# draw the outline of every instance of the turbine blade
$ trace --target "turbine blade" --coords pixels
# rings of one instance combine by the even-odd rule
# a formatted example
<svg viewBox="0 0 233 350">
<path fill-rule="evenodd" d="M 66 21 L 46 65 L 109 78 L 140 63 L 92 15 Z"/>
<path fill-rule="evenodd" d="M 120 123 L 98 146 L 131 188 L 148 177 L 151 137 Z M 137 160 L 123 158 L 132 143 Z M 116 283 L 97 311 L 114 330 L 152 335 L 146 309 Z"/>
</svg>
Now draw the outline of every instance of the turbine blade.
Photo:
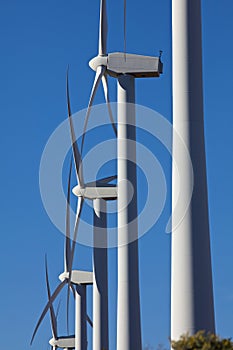
<svg viewBox="0 0 233 350">
<path fill-rule="evenodd" d="M 80 186 L 84 186 L 83 175 L 82 160 L 81 155 L 79 151 L 76 139 L 73 122 L 72 117 L 71 107 L 70 102 L 69 89 L 68 70 L 67 68 L 67 82 L 66 86 L 67 96 L 67 103 L 68 113 L 70 128 L 72 144 L 72 147 L 74 160 L 76 171 L 77 178 Z"/>
<path fill-rule="evenodd" d="M 71 248 L 70 229 L 70 193 L 71 183 L 72 163 L 72 159 L 71 157 L 70 165 L 68 181 L 67 196 L 67 200 L 66 219 L 66 231 L 65 250 L 65 271 L 67 272 L 69 271 L 70 261 Z M 69 300 L 68 302 L 69 297 L 67 297 L 67 306 L 66 315 L 67 331 L 68 336 L 69 334 Z"/>
<path fill-rule="evenodd" d="M 71 283 L 71 289 L 75 300 L 76 296 L 75 293 L 75 289 L 73 285 Z"/>
<path fill-rule="evenodd" d="M 106 177 L 98 180 L 98 182 L 104 183 L 108 183 L 116 179 L 117 179 L 117 175 L 113 175 L 113 176 Z"/>
<path fill-rule="evenodd" d="M 106 67 L 104 66 L 98 66 L 96 72 L 95 78 L 92 89 L 91 94 L 89 101 L 86 115 L 84 125 L 82 140 L 81 147 L 81 155 L 83 151 L 84 140 L 86 132 L 88 122 L 90 115 L 91 109 L 93 102 L 95 96 L 99 85 L 102 78 L 106 70 Z"/>
<path fill-rule="evenodd" d="M 69 286 L 68 285 L 67 294 L 67 300 L 66 311 L 66 315 L 67 331 L 68 336 L 69 334 L 69 306 L 70 294 L 70 290 L 72 291 L 72 292 L 75 300 L 75 289 L 73 285 L 71 283 L 70 285 L 70 289 Z"/>
<path fill-rule="evenodd" d="M 77 236 L 79 223 L 80 222 L 80 218 L 82 211 L 83 207 L 84 199 L 83 197 L 79 197 L 78 200 L 77 212 L 76 216 L 76 220 L 74 230 L 73 240 L 72 244 L 70 260 L 69 273 L 69 288 L 70 286 L 71 274 L 73 262 L 75 248 Z"/>
<path fill-rule="evenodd" d="M 100 7 L 100 13 L 99 32 L 99 50 L 98 54 L 101 55 L 106 55 L 107 49 L 107 34 L 108 30 L 107 15 L 106 4 L 106 0 L 101 0 Z"/>
<path fill-rule="evenodd" d="M 75 248 L 77 236 L 79 223 L 84 201 L 83 197 L 78 197 L 78 203 L 77 207 L 76 220 L 74 230 L 73 240 L 72 245 L 70 258 L 69 271 L 69 277 L 67 281 L 68 285 L 67 302 L 67 321 L 68 319 L 69 302 L 70 298 L 70 289 L 72 284 L 71 283 L 72 267 L 73 263 L 74 255 Z"/>
<path fill-rule="evenodd" d="M 41 315 L 37 323 L 32 336 L 31 340 L 30 345 L 32 345 L 34 338 L 40 325 L 49 309 L 51 305 L 59 294 L 66 283 L 67 285 L 67 280 L 65 280 L 59 284 L 52 295 L 51 296 L 50 300 L 47 303 L 44 309 L 43 310 Z"/>
<path fill-rule="evenodd" d="M 89 323 L 92 328 L 93 328 L 93 322 L 92 321 L 88 315 L 86 315 L 87 322 Z"/>
<path fill-rule="evenodd" d="M 108 108 L 109 117 L 115 134 L 117 137 L 117 130 L 113 116 L 111 107 L 109 99 L 108 86 L 107 76 L 105 73 L 102 77 L 102 82 L 105 98 L 106 103 Z"/>
<path fill-rule="evenodd" d="M 84 198 L 82 197 L 78 197 L 77 209 L 76 214 L 76 218 L 74 232 L 72 245 L 71 254 L 71 262 L 73 262 L 72 257 L 73 259 L 74 248 L 73 248 L 76 242 L 78 229 L 80 218 L 83 207 L 84 202 Z"/>
<path fill-rule="evenodd" d="M 68 182 L 67 195 L 66 218 L 66 230 L 65 249 L 65 272 L 68 272 L 69 268 L 69 261 L 71 249 L 70 229 L 70 193 L 71 183 L 72 165 L 72 157 L 70 163 Z"/>
<path fill-rule="evenodd" d="M 55 317 L 56 317 L 56 321 L 57 320 L 60 309 L 61 303 L 61 299 L 60 299 L 58 304 Z"/>
<path fill-rule="evenodd" d="M 86 187 L 97 187 L 102 185 L 107 184 L 112 181 L 116 179 L 117 179 L 117 175 L 112 176 L 106 177 L 96 180 L 97 181 L 94 181 L 86 183 Z"/>
<path fill-rule="evenodd" d="M 57 324 L 54 310 L 53 305 L 51 302 L 50 309 L 50 315 L 52 330 L 53 336 L 56 341 L 57 339 Z M 47 257 L 46 255 L 45 257 L 45 262 L 46 282 L 48 298 L 48 299 L 50 303 L 51 298 L 51 294 L 49 281 L 48 274 Z"/>
</svg>

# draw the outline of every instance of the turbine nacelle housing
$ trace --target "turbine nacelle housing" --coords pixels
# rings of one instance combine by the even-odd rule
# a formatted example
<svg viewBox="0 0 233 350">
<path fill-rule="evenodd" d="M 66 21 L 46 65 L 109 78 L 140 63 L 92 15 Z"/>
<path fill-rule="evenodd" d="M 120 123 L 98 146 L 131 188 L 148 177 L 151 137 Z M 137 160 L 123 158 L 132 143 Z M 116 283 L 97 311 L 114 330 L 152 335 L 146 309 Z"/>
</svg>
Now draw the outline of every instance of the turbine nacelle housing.
<svg viewBox="0 0 233 350">
<path fill-rule="evenodd" d="M 111 53 L 105 56 L 101 56 L 99 55 L 91 60 L 88 65 L 96 72 L 98 66 L 105 66 L 108 74 L 111 76 L 116 77 L 123 74 L 127 74 L 132 75 L 136 78 L 151 77 L 158 77 L 162 74 L 163 70 L 163 65 L 159 57 L 147 56 L 117 52 L 115 53 Z"/>
<path fill-rule="evenodd" d="M 49 342 L 49 344 L 53 347 L 64 349 L 74 349 L 75 347 L 75 337 L 73 336 L 70 336 L 66 337 L 60 337 L 57 339 L 52 338 Z"/>
<path fill-rule="evenodd" d="M 71 283 L 76 284 L 88 285 L 92 285 L 93 283 L 93 272 L 76 270 L 72 270 L 71 273 Z M 62 272 L 64 273 L 60 274 L 59 279 L 63 282 L 64 280 L 69 278 L 69 272 Z"/>
<path fill-rule="evenodd" d="M 75 196 L 80 197 L 86 198 L 92 200 L 99 198 L 107 200 L 116 199 L 117 197 L 117 187 L 114 185 L 108 185 L 96 187 L 93 186 L 81 187 L 78 185 L 74 187 L 72 191 L 73 192 Z"/>
</svg>

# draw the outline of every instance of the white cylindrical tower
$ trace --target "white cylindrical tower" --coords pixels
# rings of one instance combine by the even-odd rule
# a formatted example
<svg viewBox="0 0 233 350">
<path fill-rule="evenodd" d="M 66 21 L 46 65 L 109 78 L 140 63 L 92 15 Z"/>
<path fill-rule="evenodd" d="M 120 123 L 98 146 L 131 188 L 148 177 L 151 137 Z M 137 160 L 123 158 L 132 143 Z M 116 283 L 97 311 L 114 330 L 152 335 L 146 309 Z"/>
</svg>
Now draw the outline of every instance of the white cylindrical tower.
<svg viewBox="0 0 233 350">
<path fill-rule="evenodd" d="M 201 16 L 201 0 L 172 0 L 172 29 L 173 63 L 173 125 L 176 131 L 184 141 L 191 157 L 194 175 L 194 187 L 191 201 L 188 211 L 183 213 L 185 201 L 192 187 L 191 172 L 185 152 L 181 149 L 177 134 L 173 133 L 173 159 L 178 160 L 179 169 L 173 161 L 172 194 L 173 225 L 172 230 L 172 272 L 171 295 L 171 339 L 175 340 L 185 333 L 193 334 L 199 330 L 215 332 L 215 330 L 211 260 L 209 229 L 205 150 L 204 135 L 203 108 L 202 65 L 202 39 Z M 177 225 L 183 215 L 182 221 Z M 176 202 L 178 197 L 181 198 Z"/>
<path fill-rule="evenodd" d="M 135 95 L 134 78 L 129 75 L 120 75 L 118 78 L 118 293 L 117 336 L 117 350 L 141 350 L 140 302 L 139 291 L 138 252 L 137 204 L 136 158 L 136 141 L 135 114 Z"/>
<path fill-rule="evenodd" d="M 94 208 L 94 237 L 93 260 L 93 350 L 109 349 L 108 328 L 108 265 L 107 242 L 107 234 L 106 201 L 100 198 L 94 200 L 93 204 Z"/>
</svg>

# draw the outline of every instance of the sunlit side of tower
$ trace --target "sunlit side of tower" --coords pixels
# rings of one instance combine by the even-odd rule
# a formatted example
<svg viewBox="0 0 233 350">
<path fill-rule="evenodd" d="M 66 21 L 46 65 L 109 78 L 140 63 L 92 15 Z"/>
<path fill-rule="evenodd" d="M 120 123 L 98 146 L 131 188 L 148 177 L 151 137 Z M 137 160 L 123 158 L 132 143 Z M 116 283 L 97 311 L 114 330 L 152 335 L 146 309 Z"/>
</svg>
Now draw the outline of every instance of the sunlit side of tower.
<svg viewBox="0 0 233 350">
<path fill-rule="evenodd" d="M 191 157 L 194 175 L 194 186 L 191 203 L 180 224 L 176 225 L 179 218 L 174 216 L 181 214 L 180 210 L 174 211 L 177 196 L 179 191 L 185 200 L 192 185 L 190 170 L 185 156 L 180 148 L 177 136 L 173 133 L 173 159 L 178 159 L 182 166 L 177 170 L 173 161 L 172 190 L 173 225 L 172 230 L 172 271 L 171 294 L 171 338 L 175 340 L 179 338 L 181 334 L 187 333 L 194 334 L 197 330 L 215 331 L 212 274 L 209 229 L 205 147 L 204 136 L 203 103 L 202 60 L 202 38 L 201 15 L 201 0 L 172 0 L 172 29 L 173 63 L 173 123 L 174 127 L 185 143 Z"/>
</svg>

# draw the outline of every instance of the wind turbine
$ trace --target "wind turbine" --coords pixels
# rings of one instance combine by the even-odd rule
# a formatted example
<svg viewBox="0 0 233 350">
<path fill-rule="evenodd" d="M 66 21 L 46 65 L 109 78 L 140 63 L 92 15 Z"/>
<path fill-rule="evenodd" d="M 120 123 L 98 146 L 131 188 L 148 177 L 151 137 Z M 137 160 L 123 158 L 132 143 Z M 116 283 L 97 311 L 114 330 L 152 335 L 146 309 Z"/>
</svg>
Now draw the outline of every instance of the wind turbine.
<svg viewBox="0 0 233 350">
<path fill-rule="evenodd" d="M 54 311 L 53 307 L 53 303 L 65 285 L 68 284 L 70 272 L 63 272 L 59 277 L 61 283 L 57 287 L 53 293 L 51 294 L 46 271 L 46 276 L 48 295 L 48 301 L 42 312 L 34 330 L 31 340 L 31 345 L 33 341 L 38 329 L 44 318 L 47 312 L 50 311 L 51 323 L 52 325 L 53 337 L 50 342 L 51 346 L 62 348 L 75 348 L 79 350 L 85 350 L 87 346 L 86 321 L 92 326 L 93 326 L 92 322 L 88 316 L 86 312 L 86 286 L 93 284 L 93 273 L 86 271 L 72 270 L 71 275 L 71 283 L 76 287 L 75 291 L 76 309 L 76 315 L 75 336 L 59 337 L 57 335 L 57 325 Z"/>
<path fill-rule="evenodd" d="M 171 299 L 171 339 L 177 340 L 184 333 L 195 334 L 199 329 L 215 333 L 215 328 L 211 260 L 209 229 L 205 150 L 203 111 L 202 59 L 201 5 L 201 0 L 172 0 L 173 80 L 173 123 L 175 131 L 173 135 L 173 159 L 179 160 L 179 175 L 173 161 L 172 192 L 172 266 Z M 192 189 L 191 172 L 185 152 L 180 148 L 177 133 L 182 137 L 191 157 L 194 174 L 194 189 L 189 209 L 184 213 L 184 204 L 189 193 Z M 185 214 L 183 219 L 181 223 L 177 226 L 181 214 Z M 176 202 L 180 191 L 181 199 L 177 205 Z M 182 180 L 182 189 L 180 189 Z"/>
<path fill-rule="evenodd" d="M 75 350 L 87 350 L 87 331 L 86 322 L 88 321 L 93 328 L 93 324 L 87 314 L 86 299 L 87 301 L 86 294 L 86 287 L 93 284 L 93 272 L 73 270 L 71 272 L 71 281 L 72 285 L 75 285 L 75 294 L 74 292 L 75 298 Z M 58 277 L 61 281 L 69 279 L 70 272 L 64 272 Z"/>
<path fill-rule="evenodd" d="M 100 179 L 96 181 L 85 184 L 84 182 L 82 166 L 82 157 L 77 144 L 75 134 L 72 118 L 69 93 L 68 72 L 67 73 L 67 101 L 73 152 L 74 161 L 76 166 L 76 173 L 78 185 L 73 188 L 73 192 L 78 198 L 78 206 L 75 229 L 74 239 L 70 255 L 70 262 L 69 267 L 71 272 L 74 255 L 74 249 L 77 236 L 77 230 L 84 201 L 86 199 L 92 200 L 93 204 L 93 224 L 94 228 L 93 235 L 94 239 L 93 256 L 93 350 L 108 349 L 109 347 L 108 332 L 108 270 L 107 247 L 107 228 L 106 205 L 106 201 L 111 200 L 115 200 L 117 197 L 117 186 L 109 183 L 117 178 L 115 176 L 111 176 Z M 84 141 L 85 131 L 83 134 L 82 145 Z M 103 74 L 102 78 L 106 81 L 106 77 Z M 88 112 L 87 114 L 86 121 L 88 120 Z M 102 247 L 100 247 L 100 239 L 101 243 Z"/>
<path fill-rule="evenodd" d="M 74 349 L 75 345 L 75 337 L 73 336 L 58 336 L 57 323 L 57 319 L 58 311 L 56 316 L 55 313 L 53 305 L 51 302 L 51 293 L 48 275 L 47 258 L 46 256 L 45 258 L 45 262 L 46 282 L 47 292 L 48 296 L 48 300 L 50 304 L 49 308 L 50 314 L 50 319 L 53 337 L 49 342 L 52 348 L 52 350 L 56 350 L 57 348 L 68 349 Z"/>
<path fill-rule="evenodd" d="M 93 284 L 93 273 L 86 271 L 76 271 L 78 270 L 71 271 L 70 267 L 72 268 L 70 260 L 71 249 L 70 242 L 71 241 L 70 234 L 70 193 L 71 177 L 72 163 L 71 161 L 70 166 L 68 182 L 66 218 L 66 231 L 64 264 L 65 270 L 59 277 L 61 282 L 57 287 L 52 295 L 51 294 L 48 278 L 47 265 L 47 260 L 46 263 L 46 280 L 48 295 L 48 301 L 38 321 L 32 336 L 31 345 L 40 325 L 47 312 L 50 311 L 50 315 L 53 335 L 53 337 L 50 341 L 50 344 L 54 349 L 59 348 L 76 348 L 76 350 L 85 350 L 87 347 L 87 340 L 86 321 L 93 327 L 92 321 L 91 321 L 86 312 L 86 286 Z M 75 296 L 76 308 L 76 313 L 75 336 L 57 337 L 57 324 L 55 314 L 54 315 L 53 303 L 65 285 L 68 285 L 67 312 L 67 331 L 68 329 L 68 318 L 69 296 L 69 291 L 71 288 Z"/>
<path fill-rule="evenodd" d="M 99 48 L 99 54 L 90 61 L 89 65 L 96 73 L 96 78 L 93 87 L 84 126 L 82 146 L 86 132 L 86 128 L 90 114 L 90 108 L 92 104 L 95 93 L 102 78 L 109 75 L 118 79 L 118 127 L 117 131 L 118 143 L 118 152 L 117 156 L 118 160 L 118 304 L 117 327 L 117 350 L 141 350 L 141 333 L 140 310 L 139 282 L 138 263 L 138 246 L 137 207 L 136 155 L 136 148 L 135 143 L 136 139 L 135 100 L 135 87 L 134 82 L 135 78 L 146 77 L 159 77 L 162 72 L 162 64 L 159 57 L 151 57 L 117 52 L 108 54 L 106 51 L 107 41 L 107 25 L 106 0 L 101 0 L 100 13 Z M 132 184 L 134 191 L 133 197 L 130 203 L 131 192 L 130 187 Z M 124 13 L 126 13 L 126 1 L 124 1 Z M 109 101 L 107 103 L 109 107 Z"/>
</svg>

